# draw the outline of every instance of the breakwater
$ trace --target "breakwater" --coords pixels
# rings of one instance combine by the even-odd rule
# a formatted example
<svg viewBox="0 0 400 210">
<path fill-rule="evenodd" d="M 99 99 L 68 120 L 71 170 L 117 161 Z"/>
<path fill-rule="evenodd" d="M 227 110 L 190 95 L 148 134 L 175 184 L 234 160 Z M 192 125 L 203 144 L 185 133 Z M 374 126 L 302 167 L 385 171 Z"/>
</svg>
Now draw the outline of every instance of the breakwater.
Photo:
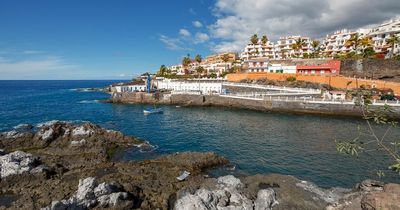
<svg viewBox="0 0 400 210">
<path fill-rule="evenodd" d="M 114 93 L 109 102 L 116 103 L 149 104 L 162 104 L 171 105 L 194 106 L 218 106 L 263 111 L 280 112 L 299 113 L 346 116 L 362 116 L 362 110 L 351 103 L 325 103 L 313 101 L 300 100 L 296 101 L 281 99 L 283 100 L 269 100 L 268 98 L 262 99 L 253 99 L 240 97 L 219 95 L 202 95 L 180 94 L 150 94 L 137 92 L 139 93 Z M 395 118 L 400 118 L 400 107 L 395 106 L 392 111 L 391 116 Z"/>
</svg>

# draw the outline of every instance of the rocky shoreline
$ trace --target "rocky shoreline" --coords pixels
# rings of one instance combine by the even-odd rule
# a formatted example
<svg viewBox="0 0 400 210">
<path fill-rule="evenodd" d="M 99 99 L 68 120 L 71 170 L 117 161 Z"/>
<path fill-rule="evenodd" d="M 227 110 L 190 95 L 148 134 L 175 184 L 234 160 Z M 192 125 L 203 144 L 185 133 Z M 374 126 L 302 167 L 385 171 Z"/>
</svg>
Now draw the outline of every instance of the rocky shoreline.
<svg viewBox="0 0 400 210">
<path fill-rule="evenodd" d="M 147 143 L 117 131 L 107 130 L 91 123 L 75 124 L 59 121 L 54 121 L 37 125 L 20 125 L 11 131 L 0 133 L 0 209 L 159 209 L 308 209 L 400 209 L 400 184 L 386 184 L 371 180 L 367 180 L 350 189 L 337 188 L 323 189 L 309 182 L 299 180 L 294 177 L 276 174 L 235 177 L 231 175 L 215 178 L 208 177 L 206 170 L 228 164 L 228 160 L 213 153 L 188 152 L 172 154 L 151 160 L 124 162 L 115 162 L 111 159 L 116 151 L 131 147 L 152 147 Z M 184 182 L 176 179 L 183 171 L 191 172 L 189 176 Z"/>
</svg>

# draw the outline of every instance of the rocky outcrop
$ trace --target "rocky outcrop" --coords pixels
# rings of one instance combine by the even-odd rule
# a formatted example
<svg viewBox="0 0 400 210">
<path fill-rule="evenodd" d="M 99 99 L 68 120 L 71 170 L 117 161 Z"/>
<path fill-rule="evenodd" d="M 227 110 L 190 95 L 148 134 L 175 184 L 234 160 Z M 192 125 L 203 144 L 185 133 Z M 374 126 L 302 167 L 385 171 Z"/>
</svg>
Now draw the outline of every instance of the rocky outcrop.
<svg viewBox="0 0 400 210">
<path fill-rule="evenodd" d="M 20 151 L 16 151 L 14 152 L 0 156 L 0 174 L 2 179 L 3 179 L 9 176 L 14 175 L 25 173 L 37 173 L 42 172 L 45 168 L 45 166 L 40 165 L 40 161 L 35 157 L 34 158 L 31 154 Z"/>
<path fill-rule="evenodd" d="M 115 149 L 132 146 L 145 148 L 147 144 L 134 138 L 126 136 L 119 132 L 107 130 L 90 123 L 74 124 L 56 121 L 33 126 L 25 125 L 16 127 L 14 131 L 0 134 L 0 148 L 4 149 L 0 155 L 0 210 L 5 206 L 10 209 L 108 209 L 258 209 L 288 210 L 293 209 L 319 210 L 324 209 L 334 210 L 351 209 L 399 209 L 400 185 L 383 183 L 371 180 L 367 180 L 359 184 L 353 189 L 345 189 L 339 188 L 323 189 L 310 182 L 299 180 L 291 176 L 273 174 L 242 177 L 225 176 L 218 178 L 209 178 L 205 176 L 206 170 L 228 163 L 228 160 L 213 153 L 186 152 L 173 154 L 150 160 L 126 162 L 114 162 L 107 158 Z M 190 171 L 190 176 L 182 182 L 176 179 L 183 171 Z"/>
<path fill-rule="evenodd" d="M 41 209 L 44 210 L 48 210 L 71 209 L 80 209 L 103 208 L 109 208 L 111 207 L 121 209 L 128 209 L 133 207 L 133 197 L 118 186 L 111 184 L 104 183 L 98 184 L 97 183 L 96 179 L 92 177 L 87 177 L 89 178 L 79 180 L 78 189 L 74 195 L 68 199 L 63 200 L 59 201 L 54 201 L 47 207 Z"/>
<path fill-rule="evenodd" d="M 275 203 L 276 205 L 276 195 L 273 189 L 264 189 L 259 191 L 257 199 L 255 202 L 247 197 L 242 190 L 244 186 L 240 180 L 231 175 L 217 178 L 217 183 L 214 187 L 216 189 L 208 189 L 202 188 L 198 190 L 193 194 L 187 193 L 182 198 L 178 199 L 175 205 L 175 210 L 200 209 L 216 209 L 220 210 L 225 209 L 246 209 L 251 210 L 255 205 L 255 209 L 260 210 L 270 210 Z"/>
<path fill-rule="evenodd" d="M 107 130 L 91 123 L 86 123 L 76 124 L 60 121 L 49 121 L 49 122 L 38 124 L 34 126 L 25 124 L 16 126 L 14 130 L 0 134 L 0 147 L 10 151 L 17 150 L 28 150 L 34 155 L 39 156 L 47 163 L 53 163 L 62 161 L 61 165 L 69 167 L 84 167 L 88 165 L 97 164 L 103 162 L 112 157 L 115 151 L 129 147 L 141 147 L 141 149 L 151 146 L 145 142 L 139 140 L 135 138 L 123 135 L 120 131 Z M 68 158 L 59 158 L 63 156 L 68 156 Z"/>
</svg>

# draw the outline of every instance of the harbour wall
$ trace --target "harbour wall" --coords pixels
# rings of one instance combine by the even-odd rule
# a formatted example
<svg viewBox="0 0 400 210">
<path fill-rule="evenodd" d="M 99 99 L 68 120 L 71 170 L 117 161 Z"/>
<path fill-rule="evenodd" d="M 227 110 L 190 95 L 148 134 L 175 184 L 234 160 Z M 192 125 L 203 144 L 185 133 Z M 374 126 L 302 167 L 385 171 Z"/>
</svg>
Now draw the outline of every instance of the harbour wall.
<svg viewBox="0 0 400 210">
<path fill-rule="evenodd" d="M 280 112 L 299 113 L 342 116 L 355 116 L 359 117 L 362 116 L 361 109 L 351 104 L 314 103 L 305 101 L 301 101 L 257 100 L 221 96 L 217 95 L 191 95 L 185 94 L 171 95 L 167 94 L 155 99 L 154 94 L 140 93 L 119 93 L 114 95 L 110 100 L 114 103 L 150 104 L 163 104 L 170 105 L 193 106 L 216 106 L 237 108 L 269 112 Z M 400 108 L 395 106 L 393 111 L 395 112 L 390 114 L 394 118 L 400 118 Z"/>
</svg>

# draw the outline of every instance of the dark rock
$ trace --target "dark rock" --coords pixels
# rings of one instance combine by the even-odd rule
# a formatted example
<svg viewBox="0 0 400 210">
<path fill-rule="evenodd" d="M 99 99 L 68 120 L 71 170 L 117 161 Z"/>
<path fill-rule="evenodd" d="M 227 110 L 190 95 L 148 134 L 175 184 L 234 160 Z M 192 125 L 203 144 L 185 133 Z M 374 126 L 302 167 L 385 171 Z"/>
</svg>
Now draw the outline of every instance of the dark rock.
<svg viewBox="0 0 400 210">
<path fill-rule="evenodd" d="M 378 191 L 382 191 L 383 189 L 384 183 L 379 181 L 367 179 L 367 180 L 362 181 L 359 185 L 358 183 L 355 188 L 358 190 L 366 192 Z"/>
</svg>

